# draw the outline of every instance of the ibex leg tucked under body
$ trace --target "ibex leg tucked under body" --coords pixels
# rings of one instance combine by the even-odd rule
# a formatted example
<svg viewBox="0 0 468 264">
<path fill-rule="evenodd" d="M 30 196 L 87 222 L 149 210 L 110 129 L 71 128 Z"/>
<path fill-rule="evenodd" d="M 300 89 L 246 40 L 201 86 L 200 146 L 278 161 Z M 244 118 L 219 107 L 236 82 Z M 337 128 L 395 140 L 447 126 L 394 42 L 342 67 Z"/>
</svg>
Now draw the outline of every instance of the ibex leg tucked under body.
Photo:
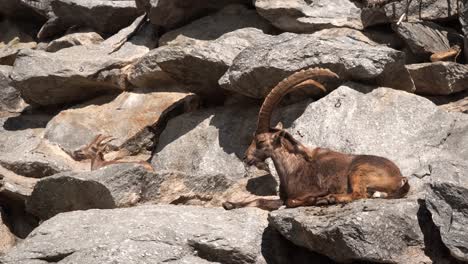
<svg viewBox="0 0 468 264">
<path fill-rule="evenodd" d="M 347 203 L 357 199 L 373 197 L 386 198 L 401 198 L 410 190 L 407 178 L 403 177 L 398 167 L 391 161 L 382 157 L 367 155 L 353 155 L 336 152 L 329 149 L 321 148 L 309 149 L 296 140 L 287 132 L 280 127 L 274 128 L 269 127 L 272 112 L 283 96 L 295 89 L 308 85 L 312 85 L 321 89 L 325 89 L 321 84 L 310 79 L 316 77 L 322 77 L 339 78 L 336 74 L 327 69 L 313 68 L 295 73 L 278 84 L 267 96 L 260 110 L 254 139 L 245 154 L 244 161 L 249 165 L 255 165 L 260 168 L 265 166 L 264 162 L 267 158 L 271 158 L 278 173 L 280 181 L 280 200 L 257 199 L 245 202 L 226 202 L 222 205 L 227 209 L 249 206 L 259 207 L 268 210 L 274 210 L 283 205 L 290 207 L 339 203 Z"/>
</svg>

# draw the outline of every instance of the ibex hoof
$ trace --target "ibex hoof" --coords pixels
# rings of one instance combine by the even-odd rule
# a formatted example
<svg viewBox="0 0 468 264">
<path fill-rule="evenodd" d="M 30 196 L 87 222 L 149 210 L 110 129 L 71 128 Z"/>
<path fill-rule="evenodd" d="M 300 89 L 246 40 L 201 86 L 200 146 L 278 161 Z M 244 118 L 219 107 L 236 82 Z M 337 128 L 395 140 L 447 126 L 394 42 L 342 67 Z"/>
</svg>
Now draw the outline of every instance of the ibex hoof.
<svg viewBox="0 0 468 264">
<path fill-rule="evenodd" d="M 234 204 L 229 202 L 226 202 L 222 203 L 223 208 L 226 210 L 231 210 L 236 208 Z"/>
<path fill-rule="evenodd" d="M 333 196 L 329 196 L 325 197 L 317 198 L 316 205 L 323 206 L 323 205 L 327 205 L 336 203 L 336 198 Z"/>
</svg>

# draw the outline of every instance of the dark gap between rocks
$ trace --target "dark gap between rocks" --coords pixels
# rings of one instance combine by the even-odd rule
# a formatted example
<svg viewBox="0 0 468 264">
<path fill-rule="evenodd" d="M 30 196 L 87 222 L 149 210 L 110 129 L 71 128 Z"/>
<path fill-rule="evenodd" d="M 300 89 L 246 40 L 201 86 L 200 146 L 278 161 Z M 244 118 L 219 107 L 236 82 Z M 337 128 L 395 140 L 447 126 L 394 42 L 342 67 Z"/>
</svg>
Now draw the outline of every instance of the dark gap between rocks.
<svg viewBox="0 0 468 264">
<path fill-rule="evenodd" d="M 424 200 L 420 199 L 418 202 L 420 206 L 417 215 L 419 224 L 422 232 L 424 236 L 424 241 L 425 247 L 424 251 L 427 256 L 436 264 L 461 264 L 463 263 L 452 257 L 449 250 L 442 241 L 439 228 L 433 223 L 430 211 L 427 208 Z"/>
<path fill-rule="evenodd" d="M 10 197 L 6 197 L 0 196 L 0 212 L 2 217 L 5 224 L 15 236 L 24 239 L 39 225 L 39 220 L 34 216 L 26 211 L 24 202 Z"/>
<path fill-rule="evenodd" d="M 75 252 L 72 252 L 68 253 L 64 253 L 51 256 L 48 256 L 36 258 L 36 259 L 45 261 L 51 263 L 56 263 L 60 261 L 73 254 Z"/>
<path fill-rule="evenodd" d="M 272 226 L 268 226 L 265 230 L 262 237 L 261 252 L 264 258 L 268 264 L 282 264 L 286 263 L 291 264 L 339 264 L 325 256 L 311 251 L 302 247 L 296 245 L 291 242 L 285 238 L 276 230 Z"/>
</svg>

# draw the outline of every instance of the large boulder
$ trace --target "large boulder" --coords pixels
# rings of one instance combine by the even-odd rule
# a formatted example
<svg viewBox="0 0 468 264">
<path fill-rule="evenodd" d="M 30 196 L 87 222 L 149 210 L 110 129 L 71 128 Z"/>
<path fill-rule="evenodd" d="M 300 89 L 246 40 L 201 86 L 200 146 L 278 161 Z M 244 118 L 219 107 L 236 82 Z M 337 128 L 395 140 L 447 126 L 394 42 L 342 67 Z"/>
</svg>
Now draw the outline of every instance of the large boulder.
<svg viewBox="0 0 468 264">
<path fill-rule="evenodd" d="M 357 29 L 363 29 L 363 24 L 361 20 L 361 9 L 352 1 L 348 0 L 328 1 L 324 0 L 316 1 L 286 1 L 264 0 L 255 0 L 254 3 L 258 13 L 269 21 L 274 25 L 284 31 L 302 33 L 309 33 L 326 28 L 345 27 Z"/>
<path fill-rule="evenodd" d="M 61 21 L 61 23 L 92 28 L 98 33 L 104 36 L 109 36 L 130 25 L 142 12 L 137 10 L 135 1 L 129 0 L 112 1 L 108 0 L 91 1 L 85 0 L 57 0 L 52 2 L 52 8 L 54 13 Z"/>
<path fill-rule="evenodd" d="M 141 206 L 133 208 L 122 209 L 78 211 L 59 215 L 45 222 L 38 228 L 22 243 L 10 251 L 0 261 L 7 264 L 18 263 L 33 263 L 44 260 L 59 263 L 109 263 L 113 262 L 122 263 L 159 263 L 163 262 L 182 263 L 265 263 L 262 248 L 267 241 L 263 239 L 264 231 L 268 224 L 266 212 L 258 209 L 245 209 L 233 211 L 225 211 L 221 208 L 206 209 L 197 207 L 181 206 Z"/>
<path fill-rule="evenodd" d="M 238 179 L 243 177 L 246 172 L 246 170 L 241 160 L 245 150 L 250 143 L 255 127 L 255 122 L 258 108 L 233 107 L 218 108 L 202 110 L 181 115 L 170 120 L 159 138 L 159 142 L 152 159 L 152 163 L 157 171 L 161 170 L 178 171 L 193 175 L 199 175 L 218 174 L 225 175 L 233 179 Z"/>
<path fill-rule="evenodd" d="M 276 181 L 268 175 L 247 180 L 234 181 L 224 175 L 191 175 L 175 171 L 164 171 L 150 172 L 138 164 L 125 163 L 110 165 L 96 171 L 78 173 L 72 172 L 66 172 L 47 177 L 37 182 L 32 193 L 27 197 L 26 210 L 40 219 L 47 219 L 59 213 L 80 210 L 128 207 L 143 203 L 172 204 L 187 204 L 208 207 L 220 207 L 225 200 L 240 199 L 251 196 L 250 191 L 262 195 L 274 195 L 276 191 Z"/>
<path fill-rule="evenodd" d="M 207 14 L 223 8 L 224 7 L 231 4 L 250 4 L 252 0 L 197 0 L 188 2 L 183 0 L 160 0 L 156 1 L 150 0 L 136 0 L 136 3 L 139 9 L 143 10 L 148 13 L 151 23 L 159 27 L 162 27 L 167 30 L 174 29 L 190 22 Z"/>
<path fill-rule="evenodd" d="M 163 88 L 171 87 L 176 89 L 181 87 L 182 85 L 178 83 L 169 76 L 169 74 L 162 70 L 157 63 L 156 59 L 159 53 L 159 49 L 153 49 L 142 57 L 138 61 L 131 65 L 128 73 L 127 78 L 130 83 L 136 87 L 143 88 L 148 88 L 155 89 L 165 87 Z"/>
<path fill-rule="evenodd" d="M 270 31 L 271 26 L 254 11 L 240 5 L 231 5 L 211 16 L 205 17 L 177 30 L 169 32 L 162 36 L 160 42 L 162 46 L 154 51 L 155 63 L 173 79 L 190 86 L 189 91 L 212 96 L 221 94 L 222 90 L 218 87 L 218 80 L 226 71 L 240 52 L 247 47 L 270 40 L 271 36 L 264 33 Z"/>
<path fill-rule="evenodd" d="M 419 203 L 415 200 L 365 200 L 354 202 L 344 207 L 338 206 L 330 206 L 326 208 L 311 207 L 276 211 L 271 213 L 269 217 L 270 224 L 289 240 L 296 244 L 307 248 L 311 250 L 328 256 L 338 262 L 366 261 L 384 263 L 426 263 L 431 260 L 424 254 L 424 236 L 420 228 L 417 215 L 419 210 Z"/>
<path fill-rule="evenodd" d="M 156 175 L 135 164 L 115 164 L 96 171 L 78 173 L 72 172 L 66 172 L 47 177 L 37 182 L 31 195 L 27 200 L 26 205 L 26 210 L 41 219 L 48 219 L 59 213 L 78 210 L 84 210 L 96 208 L 101 209 L 120 207 L 128 207 L 140 202 L 147 186 Z"/>
<path fill-rule="evenodd" d="M 8 117 L 0 118 L 0 165 L 9 170 L 19 175 L 36 178 L 40 178 L 52 175 L 63 171 L 74 170 L 82 170 L 83 166 L 72 159 L 56 145 L 51 144 L 47 141 L 43 139 L 44 128 L 47 122 L 50 120 L 51 116 L 42 114 L 27 114 Z"/>
<path fill-rule="evenodd" d="M 85 46 L 76 46 L 64 49 L 54 53 L 36 50 L 23 51 L 19 53 L 12 72 L 13 86 L 20 91 L 25 101 L 37 105 L 54 105 L 80 101 L 104 92 L 115 91 L 121 91 L 127 87 L 125 67 L 140 58 L 155 46 L 155 39 L 152 38 L 152 34 L 146 30 L 149 25 L 141 27 L 144 17 L 140 17 L 131 25 L 105 41 L 99 45 Z M 134 36 L 128 39 L 130 35 Z"/>
<path fill-rule="evenodd" d="M 300 35 L 289 33 L 285 33 L 278 36 L 273 41 L 252 46 L 242 51 L 235 59 L 232 65 L 219 81 L 222 88 L 256 98 L 265 97 L 272 88 L 280 81 L 294 72 L 303 69 L 313 67 L 325 67 L 335 72 L 344 80 L 354 80 L 362 82 L 373 83 L 408 91 L 414 91 L 414 85 L 408 72 L 404 66 L 405 60 L 404 53 L 378 44 L 366 38 L 356 38 L 350 35 L 337 35 L 333 37 L 322 32 L 311 34 L 304 34 Z M 330 88 L 336 87 L 336 84 L 330 84 L 326 86 Z"/>
<path fill-rule="evenodd" d="M 197 97 L 193 94 L 181 92 L 153 92 L 140 89 L 134 91 L 122 93 L 115 98 L 101 97 L 61 112 L 48 123 L 45 132 L 45 138 L 51 142 L 57 144 L 66 152 L 70 154 L 77 149 L 89 143 L 99 134 L 115 137 L 110 145 L 118 148 L 124 147 L 133 153 L 137 153 L 146 148 L 151 147 L 155 136 L 153 132 L 163 125 L 168 117 L 191 110 L 196 109 L 198 102 Z"/>
<path fill-rule="evenodd" d="M 157 171 L 155 176 L 145 189 L 141 202 L 148 201 L 152 203 L 163 204 L 173 204 L 196 205 L 206 207 L 221 207 L 223 202 L 227 201 L 251 199 L 253 195 L 262 196 L 272 196 L 276 195 L 277 187 L 277 181 L 269 174 L 264 173 L 247 178 L 237 180 L 222 174 L 190 174 L 174 171 Z"/>
<path fill-rule="evenodd" d="M 468 65 L 461 64 L 453 62 L 437 62 L 433 63 L 410 64 L 406 66 L 410 73 L 416 87 L 416 93 L 430 95 L 446 95 L 462 91 L 468 89 Z"/>
<path fill-rule="evenodd" d="M 463 164 L 448 162 L 442 162 L 433 166 L 431 173 L 440 176 L 428 185 L 429 189 L 428 193 L 425 199 L 425 203 L 431 214 L 432 220 L 440 232 L 441 240 L 449 250 L 452 256 L 461 261 L 468 262 L 468 241 L 466 234 L 468 231 L 468 182 L 466 175 L 468 175 L 468 163 Z"/>
<path fill-rule="evenodd" d="M 20 112 L 26 107 L 26 103 L 22 99 L 19 92 L 9 84 L 12 82 L 9 76 L 11 72 L 12 68 L 11 66 L 6 66 L 0 65 L 0 111 L 16 112 Z"/>
<path fill-rule="evenodd" d="M 62 49 L 74 46 L 83 45 L 89 45 L 98 44 L 102 42 L 103 38 L 98 34 L 94 32 L 85 32 L 83 33 L 73 33 L 54 40 L 50 42 L 47 46 L 45 50 L 49 52 L 55 52 Z"/>
</svg>

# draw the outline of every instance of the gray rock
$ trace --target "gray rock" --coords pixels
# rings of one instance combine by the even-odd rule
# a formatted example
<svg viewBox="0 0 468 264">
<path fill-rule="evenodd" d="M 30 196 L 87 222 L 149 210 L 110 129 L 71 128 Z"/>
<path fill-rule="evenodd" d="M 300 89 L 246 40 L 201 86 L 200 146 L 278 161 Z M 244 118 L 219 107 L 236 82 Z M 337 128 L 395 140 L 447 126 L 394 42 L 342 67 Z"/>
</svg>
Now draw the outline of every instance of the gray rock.
<svg viewBox="0 0 468 264">
<path fill-rule="evenodd" d="M 381 8 L 373 8 L 369 10 L 366 10 L 366 15 L 370 24 L 390 22 L 391 21 L 398 21 L 403 14 L 407 14 L 408 21 L 412 22 L 424 20 L 437 21 L 445 20 L 455 18 L 458 11 L 457 4 L 462 2 L 455 0 L 430 0 L 426 1 L 411 1 L 407 7 L 407 1 L 392 1 Z"/>
<path fill-rule="evenodd" d="M 263 196 L 271 196 L 276 195 L 277 187 L 277 182 L 271 175 L 267 174 L 236 180 L 221 174 L 208 174 L 204 175 L 186 174 L 181 172 L 161 171 L 157 171 L 156 175 L 151 182 L 145 189 L 145 191 L 142 195 L 142 201 L 160 204 L 172 204 L 195 205 L 206 207 L 221 207 L 223 202 L 227 201 L 236 200 L 251 199 L 252 195 Z"/>
<path fill-rule="evenodd" d="M 434 23 L 426 21 L 427 22 L 403 22 L 397 26 L 395 24 L 396 31 L 400 37 L 404 40 L 413 54 L 417 56 L 420 56 L 422 61 L 429 61 L 429 56 L 436 52 L 445 51 L 455 44 L 460 44 L 462 41 L 462 37 L 452 29 L 444 28 Z"/>
<path fill-rule="evenodd" d="M 120 91 L 126 88 L 126 66 L 137 60 L 155 46 L 155 40 L 143 29 L 139 31 L 127 42 L 127 38 L 141 25 L 143 17 L 140 17 L 131 25 L 100 44 L 91 46 L 76 46 L 64 49 L 54 53 L 50 53 L 42 51 L 23 51 L 19 53 L 11 77 L 15 88 L 21 91 L 22 96 L 26 102 L 37 105 L 54 105 L 81 101 L 106 91 Z"/>
<path fill-rule="evenodd" d="M 224 175 L 232 179 L 240 179 L 246 174 L 246 170 L 241 160 L 245 150 L 250 143 L 253 131 L 254 133 L 257 109 L 247 109 L 244 107 L 227 107 L 202 110 L 181 115 L 170 120 L 159 138 L 159 142 L 152 159 L 152 163 L 156 170 L 179 171 L 191 175 Z"/>
<path fill-rule="evenodd" d="M 115 164 L 95 171 L 78 173 L 70 172 L 65 172 L 48 177 L 38 181 L 30 197 L 27 201 L 26 206 L 27 211 L 42 219 L 48 219 L 59 213 L 80 210 L 84 210 L 96 208 L 101 209 L 132 206 L 139 202 L 145 188 L 155 175 L 138 165 L 132 164 Z"/>
<path fill-rule="evenodd" d="M 266 20 L 261 17 L 254 11 L 249 9 L 242 5 L 229 5 L 217 12 L 194 21 L 189 24 L 166 33 L 159 38 L 159 45 L 162 46 L 169 44 L 181 35 L 190 39 L 201 40 L 215 40 L 221 37 L 225 34 L 243 28 L 256 28 L 261 30 L 266 33 L 273 32 L 273 27 Z"/>
<path fill-rule="evenodd" d="M 140 88 L 150 88 L 155 90 L 161 87 L 167 88 L 168 87 L 180 87 L 181 85 L 171 78 L 167 73 L 162 70 L 156 62 L 156 58 L 159 53 L 159 49 L 153 49 L 132 65 L 129 71 L 128 77 L 128 81 L 133 85 Z"/>
<path fill-rule="evenodd" d="M 36 178 L 40 178 L 52 175 L 63 171 L 74 170 L 83 170 L 82 165 L 76 162 L 58 147 L 49 143 L 42 138 L 45 124 L 51 117 L 46 115 L 22 115 L 4 118 L 0 118 L 0 165 L 9 170 L 19 175 Z"/>
<path fill-rule="evenodd" d="M 7 65 L 12 66 L 14 63 L 17 57 L 18 53 L 22 50 L 27 50 L 35 48 L 38 44 L 35 42 L 22 43 L 19 38 L 16 38 L 12 40 L 5 46 L 0 48 L 0 65 Z"/>
<path fill-rule="evenodd" d="M 61 19 L 62 22 L 71 25 L 75 25 L 89 27 L 93 29 L 100 35 L 107 36 L 115 33 L 125 27 L 129 26 L 142 12 L 137 10 L 135 1 L 129 0 L 112 1 L 108 0 L 91 1 L 85 0 L 58 0 L 52 2 L 53 11 L 57 17 Z"/>
<path fill-rule="evenodd" d="M 0 198 L 8 199 L 25 202 L 30 196 L 38 179 L 34 178 L 26 177 L 18 175 L 0 166 Z"/>
<path fill-rule="evenodd" d="M 162 126 L 168 117 L 175 112 L 179 114 L 196 108 L 198 104 L 198 99 L 195 95 L 184 92 L 152 92 L 140 89 L 130 92 L 124 92 L 115 98 L 101 97 L 61 112 L 48 123 L 43 136 L 51 142 L 58 144 L 64 151 L 70 154 L 77 149 L 89 143 L 99 134 L 111 136 L 116 139 L 109 144 L 116 148 L 126 147 L 131 153 L 137 153 L 152 146 L 154 134 L 149 130 Z"/>
<path fill-rule="evenodd" d="M 407 91 L 414 91 L 414 85 L 407 71 L 404 67 L 405 55 L 401 52 L 378 44 L 368 39 L 366 41 L 349 36 L 339 35 L 335 37 L 321 36 L 321 31 L 314 34 L 297 35 L 290 33 L 281 34 L 272 41 L 247 48 L 236 57 L 232 65 L 219 81 L 222 88 L 240 93 L 255 98 L 262 98 L 280 81 L 294 72 L 303 69 L 311 67 L 323 67 L 328 68 L 337 73 L 343 80 L 354 80 L 366 83 L 373 83 Z M 336 87 L 336 83 L 325 85 L 330 88 Z"/>
<path fill-rule="evenodd" d="M 272 212 L 269 217 L 270 224 L 289 240 L 298 245 L 328 256 L 337 262 L 368 261 L 386 263 L 422 263 L 417 260 L 426 262 L 430 259 L 424 255 L 424 237 L 419 225 L 417 215 L 420 206 L 416 200 L 364 200 L 351 203 L 345 206 L 331 206 L 323 208 L 314 207 L 282 210 Z"/>
<path fill-rule="evenodd" d="M 348 0 L 328 1 L 323 0 L 317 1 L 285 1 L 263 0 L 255 0 L 254 3 L 258 13 L 269 21 L 274 25 L 284 31 L 302 33 L 309 33 L 326 28 L 344 27 L 358 29 L 363 29 L 363 24 L 361 20 L 361 9 L 353 2 Z"/>
<path fill-rule="evenodd" d="M 85 33 L 77 33 L 69 34 L 58 39 L 56 39 L 49 43 L 45 50 L 49 52 L 55 52 L 62 49 L 74 46 L 83 45 L 87 45 L 98 44 L 102 42 L 103 38 L 98 34 L 94 32 L 89 32 Z"/>
<path fill-rule="evenodd" d="M 452 256 L 461 261 L 468 262 L 468 240 L 466 236 L 468 229 L 468 181 L 466 177 L 468 174 L 468 163 L 442 162 L 431 167 L 431 175 L 437 175 L 437 179 L 428 184 L 428 193 L 425 200 L 427 207 L 431 214 L 432 220 L 439 230 L 442 241 L 449 250 Z"/>
<path fill-rule="evenodd" d="M 127 207 L 142 203 L 173 204 L 196 205 L 206 207 L 220 207 L 225 200 L 242 199 L 251 196 L 253 192 L 258 195 L 275 195 L 277 186 L 275 180 L 269 175 L 248 179 L 241 179 L 236 181 L 221 174 L 213 175 L 192 175 L 174 171 L 163 171 L 159 170 L 155 173 L 149 172 L 139 165 L 128 163 L 107 166 L 101 169 L 89 172 L 76 173 L 72 172 L 66 172 L 47 177 L 37 182 L 32 193 L 27 196 L 27 211 L 41 219 L 47 219 L 59 213 L 79 210 Z"/>
<path fill-rule="evenodd" d="M 47 20 L 48 14 L 51 9 L 50 4 L 52 0 L 3 0 L 0 4 L 0 14 L 10 18 L 17 19 L 22 19 L 42 23 Z"/>
<path fill-rule="evenodd" d="M 190 86 L 189 91 L 212 96 L 221 94 L 218 84 L 218 80 L 226 71 L 236 56 L 244 49 L 252 45 L 270 40 L 271 36 L 264 33 L 264 31 L 268 32 L 271 28 L 254 10 L 249 10 L 242 6 L 236 5 L 227 7 L 214 15 L 200 19 L 184 27 L 164 35 L 161 39 L 160 44 L 168 44 L 155 50 L 154 56 L 156 64 L 171 77 L 180 82 Z"/>
<path fill-rule="evenodd" d="M 468 89 L 468 65 L 465 65 L 453 62 L 437 62 L 433 63 L 410 64 L 406 66 L 416 86 L 416 93 L 430 95 L 446 95 L 462 91 Z"/>
<path fill-rule="evenodd" d="M 21 112 L 27 105 L 22 99 L 19 92 L 14 88 L 10 84 L 11 80 L 9 76 L 11 72 L 12 68 L 11 66 L 6 66 L 0 65 L 0 111 L 15 112 Z"/>
<path fill-rule="evenodd" d="M 124 209 L 78 211 L 59 215 L 45 222 L 30 235 L 26 240 L 0 259 L 4 263 L 28 263 L 39 260 L 53 261 L 57 263 L 89 263 L 93 262 L 106 263 L 159 263 L 164 262 L 179 263 L 194 259 L 199 263 L 213 262 L 230 263 L 260 263 L 264 262 L 261 250 L 262 236 L 267 225 L 266 212 L 254 208 L 231 211 L 225 211 L 221 208 L 211 209 L 183 206 L 144 206 Z"/>
<path fill-rule="evenodd" d="M 151 23 L 159 27 L 162 27 L 168 30 L 176 28 L 188 23 L 207 14 L 223 8 L 224 7 L 231 4 L 251 4 L 251 0 L 199 0 L 187 2 L 183 0 L 161 0 L 157 1 L 147 0 L 136 0 L 136 3 L 139 9 L 143 10 L 148 13 Z"/>
</svg>

